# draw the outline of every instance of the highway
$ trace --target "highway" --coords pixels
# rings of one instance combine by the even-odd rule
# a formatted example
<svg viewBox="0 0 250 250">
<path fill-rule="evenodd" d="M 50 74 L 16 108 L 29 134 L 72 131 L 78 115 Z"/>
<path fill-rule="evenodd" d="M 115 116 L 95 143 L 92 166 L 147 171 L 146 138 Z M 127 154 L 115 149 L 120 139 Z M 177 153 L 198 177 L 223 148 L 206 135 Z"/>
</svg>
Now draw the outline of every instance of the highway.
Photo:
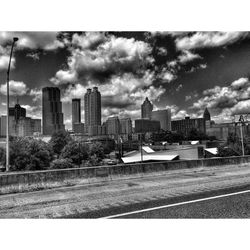
<svg viewBox="0 0 250 250">
<path fill-rule="evenodd" d="M 197 168 L 174 170 L 163 172 L 152 173 L 143 177 L 139 175 L 135 175 L 128 179 L 114 179 L 113 181 L 64 187 L 39 191 L 4 195 L 0 195 L 0 218 L 249 218 L 249 214 L 248 209 L 249 205 L 250 175 L 250 166 L 247 164 L 236 166 L 225 166 L 204 168 Z M 245 192 L 241 193 L 214 199 L 210 199 L 191 203 L 190 201 L 239 192 Z M 161 207 L 184 202 L 190 202 L 188 203 L 170 207 Z M 141 213 L 137 211 L 147 209 Z"/>
<path fill-rule="evenodd" d="M 191 199 L 186 201 L 159 206 L 154 207 L 146 209 L 138 210 L 133 210 L 130 212 L 108 216 L 102 218 L 111 219 L 117 218 L 121 219 L 123 218 L 144 219 L 165 219 L 163 218 L 174 219 L 185 218 L 194 219 L 198 218 L 201 219 L 208 218 L 212 219 L 221 218 L 250 218 L 250 189 L 242 191 L 213 196 L 211 192 L 209 197 L 202 198 L 196 199 Z"/>
</svg>

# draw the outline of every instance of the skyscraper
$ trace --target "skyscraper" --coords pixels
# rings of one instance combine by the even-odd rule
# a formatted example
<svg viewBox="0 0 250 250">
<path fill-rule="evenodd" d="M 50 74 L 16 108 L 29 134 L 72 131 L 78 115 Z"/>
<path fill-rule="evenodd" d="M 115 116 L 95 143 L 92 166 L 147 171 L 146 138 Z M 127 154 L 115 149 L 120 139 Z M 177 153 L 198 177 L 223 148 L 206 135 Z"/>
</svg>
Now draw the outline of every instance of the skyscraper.
<svg viewBox="0 0 250 250">
<path fill-rule="evenodd" d="M 160 110 L 152 111 L 152 119 L 155 120 L 160 121 L 161 129 L 165 130 L 166 131 L 171 131 L 171 111 L 170 109 L 166 109 L 164 110 Z"/>
<path fill-rule="evenodd" d="M 51 135 L 55 132 L 62 130 L 65 130 L 65 127 L 63 121 L 62 104 L 60 98 L 60 92 L 59 88 L 55 87 L 46 87 L 42 89 L 42 130 L 44 135 Z"/>
<path fill-rule="evenodd" d="M 149 101 L 147 97 L 146 98 L 142 105 L 141 106 L 141 118 L 146 118 L 151 119 L 152 117 L 153 104 Z"/>
<path fill-rule="evenodd" d="M 76 124 L 77 122 L 77 124 L 81 123 L 81 99 L 72 99 L 72 130 L 74 130 L 73 127 L 74 129 L 74 124 Z"/>
<path fill-rule="evenodd" d="M 206 108 L 204 112 L 203 117 L 206 121 L 210 121 L 211 119 L 210 113 L 209 112 L 207 108 Z"/>
<path fill-rule="evenodd" d="M 94 87 L 92 91 L 90 90 L 92 89 L 87 89 L 87 92 L 84 97 L 85 113 L 85 122 L 86 132 L 90 135 L 97 135 L 101 133 L 101 95 L 97 87 Z"/>
</svg>

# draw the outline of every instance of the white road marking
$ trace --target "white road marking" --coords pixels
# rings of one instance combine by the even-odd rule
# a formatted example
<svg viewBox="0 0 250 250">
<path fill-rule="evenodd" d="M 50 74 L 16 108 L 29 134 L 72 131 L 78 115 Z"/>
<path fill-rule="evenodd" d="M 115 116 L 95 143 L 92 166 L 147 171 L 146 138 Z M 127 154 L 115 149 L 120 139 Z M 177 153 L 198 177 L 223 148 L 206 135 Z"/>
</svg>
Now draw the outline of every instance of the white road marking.
<svg viewBox="0 0 250 250">
<path fill-rule="evenodd" d="M 101 219 L 110 219 L 118 217 L 130 215 L 140 213 L 151 211 L 158 210 L 165 208 L 166 208 L 188 204 L 204 201 L 215 199 L 217 199 L 232 196 L 240 194 L 249 193 L 250 191 L 250 190 L 244 190 L 246 191 L 241 191 L 232 193 L 215 196 L 204 198 L 188 201 L 171 204 L 161 206 L 145 209 L 129 212 L 113 215 L 105 217 L 98 218 Z"/>
</svg>

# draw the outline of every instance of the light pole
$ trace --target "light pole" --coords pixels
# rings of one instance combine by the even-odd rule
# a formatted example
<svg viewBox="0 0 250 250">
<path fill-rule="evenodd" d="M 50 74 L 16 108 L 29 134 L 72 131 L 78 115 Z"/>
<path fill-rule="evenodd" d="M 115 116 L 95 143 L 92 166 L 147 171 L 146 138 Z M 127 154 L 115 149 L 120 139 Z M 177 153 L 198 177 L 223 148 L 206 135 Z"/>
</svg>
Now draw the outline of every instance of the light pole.
<svg viewBox="0 0 250 250">
<path fill-rule="evenodd" d="M 11 49 L 10 55 L 8 68 L 7 73 L 7 84 L 6 82 L 7 88 L 7 111 L 6 128 L 6 171 L 9 171 L 9 78 L 11 62 L 13 50 L 15 44 L 18 40 L 18 38 L 14 36 L 12 44 Z"/>
<path fill-rule="evenodd" d="M 240 124 L 240 129 L 241 139 L 242 153 L 243 157 L 245 155 L 244 146 L 243 132 L 243 128 L 244 120 L 243 115 L 241 115 L 239 120 Z"/>
</svg>

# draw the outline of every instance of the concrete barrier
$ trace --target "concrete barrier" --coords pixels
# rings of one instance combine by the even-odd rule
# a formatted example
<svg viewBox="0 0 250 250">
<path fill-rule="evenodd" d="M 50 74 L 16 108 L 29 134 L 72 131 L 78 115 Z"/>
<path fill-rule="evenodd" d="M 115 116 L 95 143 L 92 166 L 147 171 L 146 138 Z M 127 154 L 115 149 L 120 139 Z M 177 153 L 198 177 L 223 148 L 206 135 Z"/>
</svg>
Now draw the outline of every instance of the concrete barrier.
<svg viewBox="0 0 250 250">
<path fill-rule="evenodd" d="M 63 182 L 68 180 L 77 179 L 85 179 L 87 183 L 91 183 L 110 180 L 115 179 L 124 178 L 128 178 L 128 176 L 137 175 L 142 176 L 146 174 L 159 174 L 164 171 L 192 168 L 203 167 L 230 165 L 241 164 L 250 162 L 250 156 L 239 156 L 237 157 L 213 158 L 208 159 L 188 160 L 184 160 L 168 162 L 158 162 L 150 163 L 152 162 L 144 163 L 123 165 L 103 166 L 92 167 L 84 168 L 80 168 L 57 170 L 51 170 L 22 172 L 0 173 L 0 187 L 4 187 L 9 186 L 26 184 L 27 185 L 56 182 Z"/>
</svg>

